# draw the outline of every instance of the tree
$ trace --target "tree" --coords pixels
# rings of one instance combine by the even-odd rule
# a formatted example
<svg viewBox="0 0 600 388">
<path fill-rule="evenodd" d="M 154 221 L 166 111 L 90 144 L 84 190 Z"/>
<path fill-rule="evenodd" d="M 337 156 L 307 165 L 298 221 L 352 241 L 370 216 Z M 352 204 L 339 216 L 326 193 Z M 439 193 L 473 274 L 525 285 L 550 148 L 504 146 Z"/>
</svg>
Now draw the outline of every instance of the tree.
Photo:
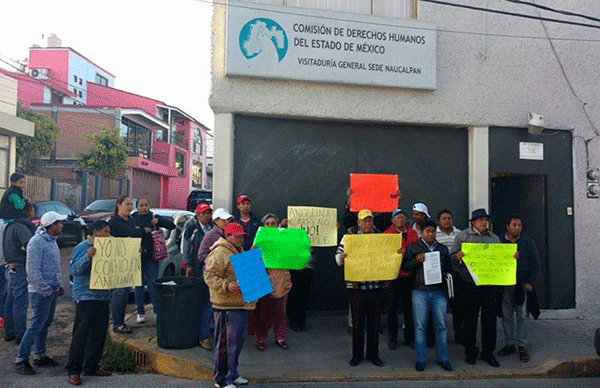
<svg viewBox="0 0 600 388">
<path fill-rule="evenodd" d="M 34 123 L 34 137 L 18 137 L 16 147 L 17 169 L 21 172 L 31 174 L 41 167 L 41 163 L 37 158 L 41 156 L 49 156 L 54 149 L 60 128 L 49 116 L 25 109 L 20 103 L 17 108 L 17 117 L 27 120 Z"/>
<path fill-rule="evenodd" d="M 93 169 L 108 177 L 115 178 L 118 174 L 119 170 L 125 163 L 129 155 L 130 149 L 126 144 L 124 139 L 120 135 L 118 129 L 110 129 L 103 126 L 100 131 L 91 136 L 90 140 L 94 147 L 86 152 L 78 156 L 79 160 L 83 168 Z"/>
</svg>

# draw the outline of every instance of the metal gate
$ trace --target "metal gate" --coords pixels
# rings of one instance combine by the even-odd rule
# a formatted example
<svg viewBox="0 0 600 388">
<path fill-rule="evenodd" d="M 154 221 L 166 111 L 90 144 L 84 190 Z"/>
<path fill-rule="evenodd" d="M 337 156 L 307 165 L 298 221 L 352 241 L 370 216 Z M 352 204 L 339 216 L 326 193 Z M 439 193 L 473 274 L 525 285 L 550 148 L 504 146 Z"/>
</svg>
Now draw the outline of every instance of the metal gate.
<svg viewBox="0 0 600 388">
<path fill-rule="evenodd" d="M 137 169 L 132 169 L 131 194 L 133 198 L 141 199 L 144 198 L 148 199 L 151 207 L 160 207 L 160 193 L 161 183 L 160 185 L 161 176 L 156 174 Z"/>
</svg>

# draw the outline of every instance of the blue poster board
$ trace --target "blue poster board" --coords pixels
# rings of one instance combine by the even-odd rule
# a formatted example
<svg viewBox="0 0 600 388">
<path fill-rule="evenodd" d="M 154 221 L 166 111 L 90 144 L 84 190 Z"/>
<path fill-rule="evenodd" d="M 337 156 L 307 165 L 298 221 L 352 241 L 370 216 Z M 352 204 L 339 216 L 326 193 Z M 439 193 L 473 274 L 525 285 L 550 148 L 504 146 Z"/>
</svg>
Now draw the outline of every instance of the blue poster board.
<svg viewBox="0 0 600 388">
<path fill-rule="evenodd" d="M 259 298 L 272 292 L 273 290 L 263 262 L 261 258 L 262 253 L 260 249 L 256 249 L 243 253 L 234 255 L 229 258 L 231 262 L 245 302 L 251 302 L 259 299 Z"/>
</svg>

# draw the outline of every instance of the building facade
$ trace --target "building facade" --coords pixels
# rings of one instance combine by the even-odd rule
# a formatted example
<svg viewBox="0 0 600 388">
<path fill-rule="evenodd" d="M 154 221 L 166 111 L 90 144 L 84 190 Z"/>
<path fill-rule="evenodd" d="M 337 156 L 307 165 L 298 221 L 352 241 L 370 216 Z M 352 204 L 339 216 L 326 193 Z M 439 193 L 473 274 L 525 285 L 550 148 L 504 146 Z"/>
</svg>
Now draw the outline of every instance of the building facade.
<svg viewBox="0 0 600 388">
<path fill-rule="evenodd" d="M 600 166 L 599 138 L 600 108 L 596 95 L 600 52 L 597 48 L 600 32 L 596 29 L 429 3 L 364 0 L 356 2 L 318 2 L 267 0 L 215 5 L 213 19 L 212 90 L 210 104 L 215 113 L 215 205 L 231 208 L 237 195 L 244 193 L 254 199 L 254 209 L 259 215 L 272 211 L 284 217 L 287 205 L 336 206 L 341 213 L 351 172 L 398 174 L 404 196 L 400 206 L 410 208 L 414 202 L 425 202 L 433 216 L 444 207 L 453 211 L 457 227 L 466 228 L 471 210 L 484 206 L 491 213 L 495 231 L 502 234 L 507 216 L 516 211 L 524 217 L 525 229 L 536 241 L 542 255 L 542 270 L 537 290 L 547 316 L 600 317 L 600 301 L 594 294 L 600 283 L 596 274 L 600 242 L 594 221 L 600 209 L 600 199 L 588 194 L 588 171 Z M 343 278 L 332 261 L 333 248 L 319 251 L 311 300 L 312 309 L 344 309 Z M 554 13 L 498 0 L 474 1 L 469 5 L 537 17 L 561 19 Z M 545 5 L 598 17 L 593 1 L 547 1 Z M 537 117 L 529 112 L 542 116 L 545 130 L 527 127 Z"/>
<path fill-rule="evenodd" d="M 122 136 L 131 149 L 131 156 L 127 163 L 127 187 L 126 192 L 135 197 L 150 197 L 152 206 L 185 209 L 188 193 L 195 188 L 204 189 L 208 186 L 206 154 L 207 128 L 179 108 L 168 105 L 161 101 L 114 88 L 114 76 L 70 47 L 61 47 L 60 39 L 53 35 L 48 38 L 48 47 L 31 47 L 27 66 L 20 72 L 0 71 L 18 81 L 18 98 L 25 106 L 50 115 L 61 127 L 56 149 L 48 160 L 47 170 L 56 178 L 77 180 L 81 171 L 76 157 L 89 148 L 89 137 L 103 126 L 120 129 Z M 81 109 L 70 109 L 74 105 Z"/>
<path fill-rule="evenodd" d="M 17 111 L 17 98 L 18 82 L 12 78 L 0 74 L 0 196 L 10 185 L 10 175 L 15 172 L 16 162 L 16 147 L 17 137 L 22 136 L 26 136 L 30 137 L 34 136 L 34 124 L 26 120 L 16 117 Z"/>
</svg>

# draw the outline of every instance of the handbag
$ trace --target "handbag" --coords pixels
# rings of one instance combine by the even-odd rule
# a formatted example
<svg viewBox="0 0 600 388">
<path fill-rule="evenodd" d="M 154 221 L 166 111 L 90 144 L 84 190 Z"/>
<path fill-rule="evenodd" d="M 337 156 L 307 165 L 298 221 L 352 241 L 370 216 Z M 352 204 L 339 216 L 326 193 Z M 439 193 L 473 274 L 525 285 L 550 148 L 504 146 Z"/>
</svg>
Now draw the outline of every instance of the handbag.
<svg viewBox="0 0 600 388">
<path fill-rule="evenodd" d="M 153 243 L 152 257 L 153 261 L 160 261 L 168 257 L 168 253 L 165 238 L 163 232 L 154 225 L 154 230 L 151 231 L 152 245 Z"/>
</svg>

